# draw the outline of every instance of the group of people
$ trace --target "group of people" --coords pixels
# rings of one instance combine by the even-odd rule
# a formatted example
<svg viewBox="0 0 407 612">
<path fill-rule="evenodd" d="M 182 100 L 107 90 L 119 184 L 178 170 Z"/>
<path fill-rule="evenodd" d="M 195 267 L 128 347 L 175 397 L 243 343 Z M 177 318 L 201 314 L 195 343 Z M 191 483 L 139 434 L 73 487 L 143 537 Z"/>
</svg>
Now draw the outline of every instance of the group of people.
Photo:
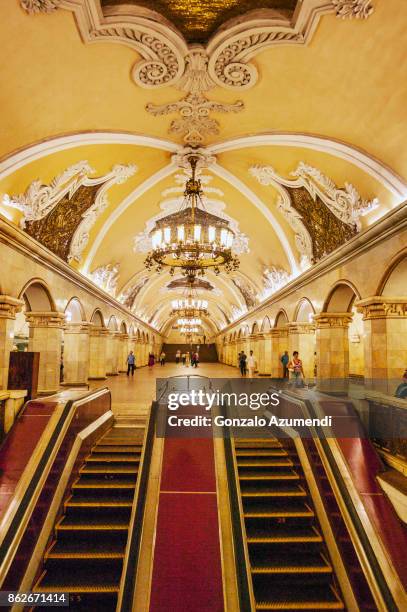
<svg viewBox="0 0 407 612">
<path fill-rule="evenodd" d="M 249 374 L 249 378 L 253 378 L 255 374 L 257 363 L 254 355 L 251 349 L 248 357 L 245 352 L 241 351 L 238 355 L 238 365 L 242 376 Z"/>
<path fill-rule="evenodd" d="M 177 364 L 181 363 L 188 368 L 190 364 L 193 367 L 197 368 L 199 363 L 199 351 L 197 346 L 197 350 L 190 353 L 189 351 L 181 353 L 181 350 L 177 350 L 175 360 Z"/>
<path fill-rule="evenodd" d="M 300 359 L 298 351 L 294 351 L 291 360 L 288 351 L 285 351 L 280 360 L 283 367 L 283 378 L 292 378 L 299 387 L 305 377 L 303 367 L 302 360 Z M 238 355 L 238 365 L 241 375 L 245 376 L 249 375 L 249 378 L 253 378 L 257 367 L 257 362 L 252 350 L 249 351 L 249 356 L 246 355 L 245 351 L 240 351 Z"/>
</svg>

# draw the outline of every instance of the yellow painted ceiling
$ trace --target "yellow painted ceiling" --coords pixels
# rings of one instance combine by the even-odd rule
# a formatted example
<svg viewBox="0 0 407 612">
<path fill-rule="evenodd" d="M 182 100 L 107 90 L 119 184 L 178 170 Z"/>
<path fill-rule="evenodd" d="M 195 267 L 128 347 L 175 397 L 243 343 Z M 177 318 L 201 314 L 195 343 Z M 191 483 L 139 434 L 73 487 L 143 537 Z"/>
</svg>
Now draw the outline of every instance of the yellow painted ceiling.
<svg viewBox="0 0 407 612">
<path fill-rule="evenodd" d="M 219 134 L 208 138 L 207 144 L 268 132 L 314 134 L 346 143 L 377 159 L 407 181 L 407 149 L 404 142 L 407 129 L 407 16 L 404 0 L 374 0 L 375 11 L 369 19 L 341 21 L 330 15 L 323 17 L 308 46 L 277 46 L 262 52 L 253 59 L 260 76 L 258 83 L 246 92 L 236 92 L 215 88 L 207 94 L 210 99 L 225 102 L 243 100 L 245 108 L 241 113 L 211 114 L 219 123 Z M 182 138 L 167 131 L 175 115 L 153 117 L 144 110 L 147 103 L 161 104 L 180 99 L 183 94 L 174 88 L 148 90 L 138 87 L 131 78 L 130 71 L 139 58 L 133 50 L 119 44 L 85 44 L 81 39 L 71 11 L 59 10 L 50 15 L 28 16 L 19 6 L 18 0 L 0 3 L 0 28 L 2 43 L 2 64 L 0 161 L 33 144 L 65 135 L 96 131 L 121 132 L 165 139 L 180 145 Z M 97 144 L 75 147 L 31 161 L 0 181 L 0 196 L 23 193 L 34 179 L 40 179 L 45 185 L 69 166 L 86 159 L 99 176 L 108 172 L 114 164 L 137 164 L 138 171 L 123 184 L 114 186 L 108 191 L 109 206 L 98 219 L 79 267 L 88 259 L 90 270 L 109 262 L 121 264 L 119 287 L 123 286 L 142 270 L 144 255 L 132 251 L 133 238 L 159 210 L 163 189 L 174 186 L 174 177 L 170 176 L 153 186 L 112 223 L 99 247 L 94 249 L 95 240 L 127 195 L 172 161 L 170 152 L 147 146 L 116 144 Z M 277 191 L 261 185 L 247 172 L 252 164 L 271 165 L 281 175 L 288 177 L 301 161 L 316 167 L 342 188 L 346 182 L 351 182 L 365 199 L 379 198 L 382 207 L 362 220 L 366 226 L 399 202 L 380 182 L 350 162 L 316 150 L 268 145 L 230 151 L 218 154 L 217 163 L 250 189 L 274 216 L 296 256 L 293 232 L 276 207 Z M 227 214 L 239 222 L 240 230 L 249 236 L 250 253 L 241 257 L 241 270 L 257 287 L 261 287 L 263 266 L 275 265 L 290 270 L 289 259 L 272 225 L 247 197 L 234 186 L 214 173 L 211 186 L 222 190 Z M 164 295 L 147 287 L 143 292 L 144 308 L 152 313 Z M 222 288 L 227 313 L 238 302 L 229 278 Z M 0 206 L 17 224 L 22 215 Z M 158 11 L 158 4 L 146 2 L 146 6 Z"/>
</svg>

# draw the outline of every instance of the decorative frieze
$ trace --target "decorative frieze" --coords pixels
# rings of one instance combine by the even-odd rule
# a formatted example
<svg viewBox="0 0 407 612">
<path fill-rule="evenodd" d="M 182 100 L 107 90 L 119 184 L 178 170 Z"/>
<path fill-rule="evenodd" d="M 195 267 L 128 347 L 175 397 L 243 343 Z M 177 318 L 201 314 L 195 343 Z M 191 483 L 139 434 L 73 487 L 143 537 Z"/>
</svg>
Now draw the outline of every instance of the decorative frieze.
<svg viewBox="0 0 407 612">
<path fill-rule="evenodd" d="M 64 324 L 65 320 L 65 313 L 61 312 L 47 311 L 28 311 L 25 316 L 30 328 L 62 328 Z"/>
<path fill-rule="evenodd" d="M 407 317 L 407 298 L 396 298 L 379 296 L 375 296 L 360 301 L 356 303 L 357 311 L 363 314 L 363 319 L 366 320 L 376 319 L 395 318 L 395 319 Z"/>
<path fill-rule="evenodd" d="M 351 322 L 353 317 L 351 313 L 338 313 L 322 312 L 322 313 L 314 315 L 314 321 L 317 329 L 330 328 L 347 328 Z"/>
<path fill-rule="evenodd" d="M 288 324 L 288 332 L 291 334 L 309 334 L 313 335 L 315 332 L 315 325 L 311 323 L 301 322 L 292 322 Z"/>
</svg>

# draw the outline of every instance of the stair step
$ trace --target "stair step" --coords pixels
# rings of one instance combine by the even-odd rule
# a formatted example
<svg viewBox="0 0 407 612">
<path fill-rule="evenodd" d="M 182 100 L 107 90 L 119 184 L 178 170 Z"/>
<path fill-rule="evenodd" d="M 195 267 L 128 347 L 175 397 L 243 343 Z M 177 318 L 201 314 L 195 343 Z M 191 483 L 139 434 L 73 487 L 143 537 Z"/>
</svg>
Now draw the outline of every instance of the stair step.
<svg viewBox="0 0 407 612">
<path fill-rule="evenodd" d="M 314 585 L 302 585 L 299 593 L 295 592 L 290 592 L 286 589 L 282 589 L 280 585 L 273 587 L 265 585 L 261 588 L 260 596 L 256 601 L 256 610 L 289 610 L 293 611 L 304 610 L 345 610 L 344 605 L 335 589 L 329 584 L 329 588 L 317 587 Z"/>
<path fill-rule="evenodd" d="M 278 544 L 282 543 L 286 544 L 319 543 L 323 541 L 322 536 L 317 529 L 313 526 L 309 528 L 297 529 L 291 529 L 284 525 L 278 525 L 278 524 L 269 529 L 260 529 L 246 526 L 247 540 L 247 544 Z"/>
<path fill-rule="evenodd" d="M 332 573 L 332 567 L 328 566 L 293 566 L 283 567 L 285 566 L 277 567 L 258 567 L 254 566 L 256 567 L 251 567 L 251 572 L 255 574 L 296 574 L 300 573 L 302 574 L 313 573 L 311 574 L 320 573 Z"/>
</svg>

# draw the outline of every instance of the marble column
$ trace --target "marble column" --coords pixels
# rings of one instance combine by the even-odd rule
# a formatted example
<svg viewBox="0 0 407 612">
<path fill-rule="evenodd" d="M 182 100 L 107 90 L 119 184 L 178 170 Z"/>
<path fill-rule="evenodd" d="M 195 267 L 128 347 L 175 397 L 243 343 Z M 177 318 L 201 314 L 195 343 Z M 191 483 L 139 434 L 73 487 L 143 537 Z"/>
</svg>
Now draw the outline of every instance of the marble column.
<svg viewBox="0 0 407 612">
<path fill-rule="evenodd" d="M 88 381 L 89 369 L 90 339 L 90 330 L 91 324 L 84 322 L 68 324 L 64 331 L 64 351 L 63 355 L 64 361 L 64 379 L 63 384 L 67 386 L 75 386 L 86 385 Z"/>
<path fill-rule="evenodd" d="M 38 312 L 30 311 L 26 313 L 26 317 L 29 327 L 29 336 L 28 351 L 40 352 L 38 380 L 38 393 L 41 395 L 47 395 L 55 393 L 60 389 L 60 371 L 63 327 L 65 319 L 64 313 L 58 312 Z"/>
<path fill-rule="evenodd" d="M 106 374 L 109 376 L 114 376 L 118 375 L 118 357 L 119 339 L 119 335 L 117 331 L 110 331 L 107 337 L 106 358 Z"/>
<path fill-rule="evenodd" d="M 109 336 L 109 332 L 107 329 L 99 327 L 91 327 L 89 341 L 90 341 L 89 362 L 89 379 L 106 379 L 107 366 L 106 362 L 107 350 L 107 339 Z"/>
<path fill-rule="evenodd" d="M 256 338 L 256 351 L 255 355 L 257 362 L 257 370 L 259 375 L 266 375 L 265 366 L 265 339 L 263 334 L 258 334 Z"/>
<path fill-rule="evenodd" d="M 24 305 L 24 301 L 5 295 L 0 295 L 0 389 L 7 390 L 10 355 L 11 350 L 12 351 L 14 340 L 14 327 L 16 314 L 21 310 Z"/>
<path fill-rule="evenodd" d="M 119 357 L 119 361 L 118 368 L 119 372 L 127 372 L 127 358 L 130 351 L 130 339 L 127 333 L 120 334 Z"/>
<path fill-rule="evenodd" d="M 342 392 L 346 392 L 348 387 L 349 367 L 349 338 L 348 330 L 352 317 L 352 313 L 337 313 L 325 312 L 314 316 L 316 327 L 317 374 L 317 382 L 318 388 L 325 391 Z"/>
<path fill-rule="evenodd" d="M 288 341 L 288 326 L 283 328 L 276 328 L 270 331 L 271 349 L 270 347 L 271 355 L 271 363 L 270 374 L 272 378 L 283 378 L 283 367 L 281 361 L 281 357 L 286 350 L 289 350 Z"/>
<path fill-rule="evenodd" d="M 385 393 L 393 395 L 402 378 L 406 366 L 407 344 L 407 298 L 374 296 L 360 301 L 356 304 L 358 311 L 363 313 L 365 364 L 365 383 L 367 387 Z"/>
<path fill-rule="evenodd" d="M 301 322 L 288 323 L 288 348 L 290 359 L 291 359 L 294 351 L 299 351 L 299 356 L 303 363 L 304 374 L 307 379 L 314 377 L 315 354 L 316 348 L 315 329 L 315 325 L 311 323 Z"/>
</svg>

